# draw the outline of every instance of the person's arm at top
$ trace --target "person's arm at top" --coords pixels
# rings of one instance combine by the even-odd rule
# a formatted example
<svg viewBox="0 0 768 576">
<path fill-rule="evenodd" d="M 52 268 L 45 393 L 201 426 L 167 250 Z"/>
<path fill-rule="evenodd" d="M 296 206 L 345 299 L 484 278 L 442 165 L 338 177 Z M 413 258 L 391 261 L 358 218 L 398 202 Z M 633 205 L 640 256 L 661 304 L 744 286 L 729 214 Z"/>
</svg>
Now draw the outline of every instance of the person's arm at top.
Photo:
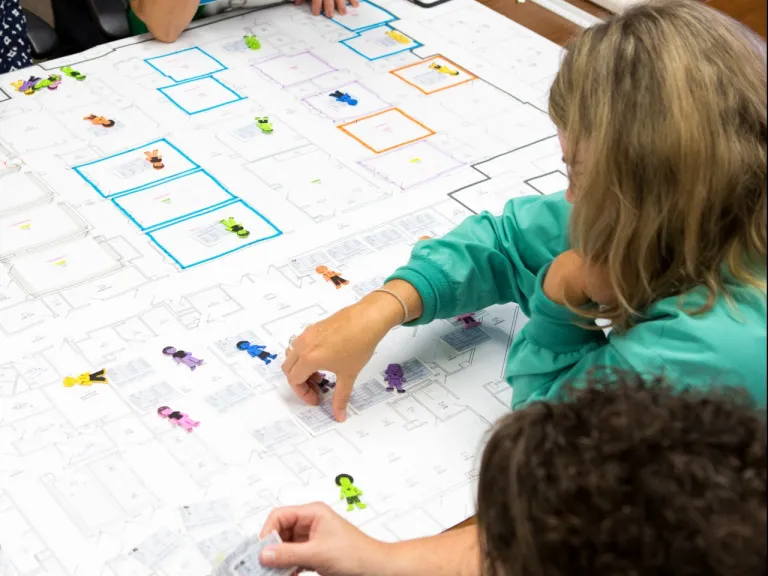
<svg viewBox="0 0 768 576">
<path fill-rule="evenodd" d="M 190 23 L 199 7 L 199 0 L 130 0 L 130 6 L 136 16 L 146 25 L 148 29 L 157 40 L 168 43 L 173 42 L 177 39 Z"/>
<path fill-rule="evenodd" d="M 570 208 L 563 193 L 546 196 L 531 196 L 515 199 L 507 203 L 501 216 L 494 216 L 486 212 L 467 218 L 456 228 L 441 238 L 421 241 L 414 248 L 409 262 L 394 272 L 387 280 L 402 280 L 413 286 L 420 297 L 422 308 L 412 324 L 425 324 L 440 318 L 448 318 L 475 311 L 494 304 L 517 302 L 528 315 L 528 300 L 532 294 L 536 276 L 540 269 L 568 247 L 567 231 Z"/>
<path fill-rule="evenodd" d="M 324 576 L 424 576 L 480 576 L 481 567 L 477 528 L 473 526 L 451 531 L 432 537 L 394 543 L 379 542 L 369 537 L 323 504 L 316 503 L 303 506 L 279 508 L 271 513 L 262 529 L 261 538 L 275 530 L 280 534 L 283 544 L 268 547 L 262 552 L 261 561 L 264 566 L 282 568 L 298 567 L 318 572 Z"/>
</svg>

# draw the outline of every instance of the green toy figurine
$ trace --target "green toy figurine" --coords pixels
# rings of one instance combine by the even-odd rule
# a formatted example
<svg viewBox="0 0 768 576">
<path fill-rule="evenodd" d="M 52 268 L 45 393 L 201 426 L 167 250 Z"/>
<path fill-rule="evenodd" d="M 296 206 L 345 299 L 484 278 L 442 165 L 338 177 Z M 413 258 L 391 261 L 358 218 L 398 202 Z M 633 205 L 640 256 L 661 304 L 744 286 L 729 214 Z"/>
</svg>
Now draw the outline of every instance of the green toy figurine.
<svg viewBox="0 0 768 576">
<path fill-rule="evenodd" d="M 86 76 L 69 66 L 65 66 L 60 69 L 61 72 L 70 77 L 80 81 L 85 80 Z"/>
<path fill-rule="evenodd" d="M 246 230 L 243 226 L 237 223 L 233 217 L 229 217 L 220 221 L 226 228 L 229 232 L 233 232 L 237 234 L 240 238 L 245 238 L 249 236 L 250 232 Z"/>
<path fill-rule="evenodd" d="M 247 47 L 252 50 L 260 50 L 261 46 L 259 39 L 254 35 L 245 35 L 244 40 Z"/>
<path fill-rule="evenodd" d="M 273 126 L 268 117 L 257 117 L 255 118 L 258 127 L 264 134 L 268 134 L 273 132 Z"/>
<path fill-rule="evenodd" d="M 347 504 L 347 511 L 353 511 L 356 505 L 358 509 L 364 509 L 368 506 L 361 502 L 359 497 L 364 493 L 353 484 L 354 480 L 350 475 L 345 474 L 341 474 L 336 477 L 335 484 L 341 488 L 340 499 L 346 498 Z"/>
</svg>

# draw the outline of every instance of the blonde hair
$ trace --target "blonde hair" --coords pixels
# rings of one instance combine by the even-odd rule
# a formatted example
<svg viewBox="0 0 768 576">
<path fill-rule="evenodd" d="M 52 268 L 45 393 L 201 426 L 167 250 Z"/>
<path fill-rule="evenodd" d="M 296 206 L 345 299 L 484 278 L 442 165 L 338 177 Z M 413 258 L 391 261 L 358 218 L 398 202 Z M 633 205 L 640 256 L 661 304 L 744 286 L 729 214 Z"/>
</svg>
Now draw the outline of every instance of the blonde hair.
<svg viewBox="0 0 768 576">
<path fill-rule="evenodd" d="M 573 166 L 578 147 L 586 151 L 583 171 L 570 180 L 577 193 L 570 221 L 571 244 L 587 263 L 603 269 L 618 301 L 595 314 L 579 312 L 585 316 L 607 318 L 616 329 L 628 329 L 647 306 L 662 298 L 683 294 L 700 285 L 707 288 L 708 302 L 692 314 L 709 310 L 720 293 L 729 298 L 728 283 L 748 284 L 765 294 L 766 220 L 766 43 L 734 20 L 696 1 L 667 0 L 638 5 L 609 21 L 583 31 L 568 48 L 550 93 L 549 112 L 565 139 L 566 164 Z"/>
</svg>

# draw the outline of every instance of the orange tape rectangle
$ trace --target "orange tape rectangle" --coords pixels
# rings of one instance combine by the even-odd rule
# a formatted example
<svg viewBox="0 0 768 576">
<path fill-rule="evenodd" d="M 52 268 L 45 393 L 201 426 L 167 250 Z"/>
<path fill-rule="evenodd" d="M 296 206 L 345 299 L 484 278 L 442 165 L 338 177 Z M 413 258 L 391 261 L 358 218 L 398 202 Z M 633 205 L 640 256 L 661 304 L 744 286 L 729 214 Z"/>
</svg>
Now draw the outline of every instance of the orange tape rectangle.
<svg viewBox="0 0 768 576">
<path fill-rule="evenodd" d="M 429 95 L 458 86 L 477 79 L 475 75 L 448 59 L 440 55 L 436 55 L 425 60 L 421 61 L 396 69 L 390 71 L 390 73 L 411 86 L 417 89 L 425 95 Z M 425 90 L 420 86 L 402 76 L 399 72 L 408 69 L 421 66 L 428 68 L 431 63 L 438 59 L 448 64 L 463 73 L 468 77 L 458 82 L 429 91 Z"/>
<path fill-rule="evenodd" d="M 408 115 L 398 108 L 392 108 L 372 114 L 344 124 L 339 125 L 338 128 L 367 148 L 376 154 L 379 154 L 426 138 L 435 134 L 435 132 L 417 120 Z M 419 127 L 423 129 L 425 133 L 417 137 L 381 148 L 377 148 L 373 145 L 366 142 L 361 137 L 354 133 L 353 128 L 372 119 L 389 114 L 398 114 Z"/>
</svg>

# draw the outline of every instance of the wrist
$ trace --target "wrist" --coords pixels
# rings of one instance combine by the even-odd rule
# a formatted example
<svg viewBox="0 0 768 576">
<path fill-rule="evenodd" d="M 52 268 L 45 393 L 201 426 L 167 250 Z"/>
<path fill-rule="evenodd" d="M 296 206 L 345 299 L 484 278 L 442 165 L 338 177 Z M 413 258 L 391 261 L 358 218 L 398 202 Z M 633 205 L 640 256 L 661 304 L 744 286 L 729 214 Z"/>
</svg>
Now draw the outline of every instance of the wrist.
<svg viewBox="0 0 768 576">
<path fill-rule="evenodd" d="M 403 322 L 403 308 L 396 298 L 386 293 L 380 292 L 372 292 L 367 295 L 356 304 L 360 311 L 361 316 L 365 321 L 373 330 L 382 332 L 382 336 Z"/>
</svg>

